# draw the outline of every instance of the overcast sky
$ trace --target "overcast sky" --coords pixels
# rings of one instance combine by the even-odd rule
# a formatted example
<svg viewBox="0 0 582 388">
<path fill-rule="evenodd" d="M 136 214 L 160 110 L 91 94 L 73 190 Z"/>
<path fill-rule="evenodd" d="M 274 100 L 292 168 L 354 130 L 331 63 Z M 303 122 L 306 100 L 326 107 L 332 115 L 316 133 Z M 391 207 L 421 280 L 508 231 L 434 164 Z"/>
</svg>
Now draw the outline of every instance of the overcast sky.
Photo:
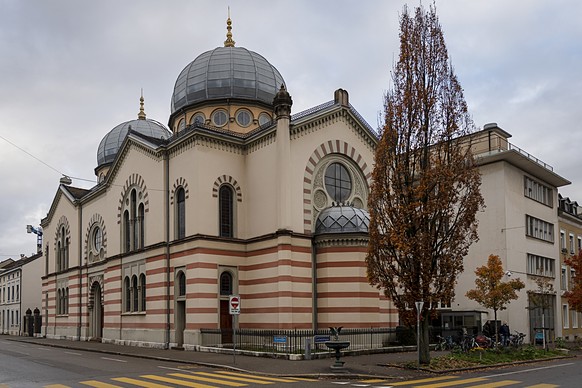
<svg viewBox="0 0 582 388">
<path fill-rule="evenodd" d="M 0 260 L 36 252 L 36 236 L 26 233 L 26 224 L 37 225 L 46 216 L 59 184 L 60 173 L 89 180 L 95 179 L 96 153 L 100 141 L 115 125 L 138 117 L 140 91 L 143 87 L 147 117 L 167 124 L 174 82 L 182 69 L 203 52 L 223 45 L 226 31 L 227 6 L 230 6 L 235 44 L 261 54 L 280 71 L 294 100 L 294 113 L 331 100 L 335 89 L 344 88 L 350 93 L 350 102 L 374 128 L 378 126 L 384 95 L 390 84 L 390 71 L 398 52 L 398 20 L 405 1 L 367 0 L 352 1 L 330 0 L 256 0 L 160 1 L 0 0 Z M 436 0 L 437 9 L 450 57 L 477 127 L 494 122 L 514 136 L 509 141 L 553 167 L 555 172 L 574 183 L 558 190 L 573 200 L 582 201 L 582 116 L 582 3 L 578 0 Z M 88 188 L 94 183 L 75 179 L 73 186 Z M 418 1 L 407 3 L 412 10 Z"/>
</svg>

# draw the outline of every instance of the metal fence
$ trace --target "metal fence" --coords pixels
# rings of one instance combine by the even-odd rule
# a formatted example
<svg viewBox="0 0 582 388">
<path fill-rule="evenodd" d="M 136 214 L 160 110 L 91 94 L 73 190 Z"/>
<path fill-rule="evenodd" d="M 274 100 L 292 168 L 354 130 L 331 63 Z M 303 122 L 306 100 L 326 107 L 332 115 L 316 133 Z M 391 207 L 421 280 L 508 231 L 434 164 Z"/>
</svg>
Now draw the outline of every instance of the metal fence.
<svg viewBox="0 0 582 388">
<path fill-rule="evenodd" d="M 210 329 L 201 329 L 202 346 L 215 347 L 225 347 L 229 348 L 233 346 L 233 337 L 237 349 L 265 352 L 288 353 L 300 354 L 305 352 L 306 346 L 310 346 L 312 352 L 326 352 L 330 351 L 325 345 L 326 341 L 335 339 L 330 329 L 312 330 L 272 330 L 238 329 L 233 334 L 232 330 Z M 350 350 L 357 350 L 376 349 L 402 343 L 402 331 L 397 328 L 377 328 L 349 329 L 341 329 L 339 339 L 350 342 Z"/>
</svg>

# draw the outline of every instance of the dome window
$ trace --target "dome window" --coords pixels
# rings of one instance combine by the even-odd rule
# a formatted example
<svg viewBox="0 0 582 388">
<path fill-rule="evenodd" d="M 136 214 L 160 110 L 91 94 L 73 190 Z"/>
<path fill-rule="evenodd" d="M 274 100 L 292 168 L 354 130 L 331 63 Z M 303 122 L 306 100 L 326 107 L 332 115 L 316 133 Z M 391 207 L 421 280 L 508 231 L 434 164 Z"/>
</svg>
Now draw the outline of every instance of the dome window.
<svg viewBox="0 0 582 388">
<path fill-rule="evenodd" d="M 251 123 L 253 119 L 252 113 L 249 110 L 245 109 L 241 109 L 237 111 L 236 116 L 236 120 L 238 124 L 242 127 L 248 127 Z"/>
<path fill-rule="evenodd" d="M 181 119 L 178 124 L 178 131 L 180 131 L 184 130 L 185 126 L 185 120 Z"/>
<path fill-rule="evenodd" d="M 340 163 L 334 162 L 327 167 L 325 174 L 325 187 L 332 200 L 339 203 L 343 203 L 348 200 L 352 190 L 352 180 L 346 167 Z"/>
<path fill-rule="evenodd" d="M 204 124 L 206 120 L 205 115 L 201 112 L 197 112 L 196 114 L 192 116 L 191 120 L 191 124 Z"/>
<path fill-rule="evenodd" d="M 100 251 L 102 246 L 102 232 L 100 227 L 96 226 L 93 231 L 92 238 L 92 244 L 93 252 L 98 255 Z"/>
<path fill-rule="evenodd" d="M 228 115 L 225 109 L 220 109 L 215 111 L 214 111 L 212 115 L 212 121 L 215 126 L 220 127 L 224 126 L 227 122 L 228 120 Z"/>
<path fill-rule="evenodd" d="M 272 121 L 271 116 L 266 113 L 261 113 L 259 116 L 259 125 L 264 125 Z"/>
</svg>

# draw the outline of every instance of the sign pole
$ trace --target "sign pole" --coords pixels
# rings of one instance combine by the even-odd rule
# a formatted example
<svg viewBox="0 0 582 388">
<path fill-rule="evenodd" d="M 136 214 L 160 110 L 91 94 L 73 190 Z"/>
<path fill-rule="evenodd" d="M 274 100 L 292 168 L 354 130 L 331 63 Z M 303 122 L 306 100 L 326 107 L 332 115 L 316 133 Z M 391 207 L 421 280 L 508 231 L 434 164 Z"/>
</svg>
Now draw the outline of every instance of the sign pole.
<svg viewBox="0 0 582 388">
<path fill-rule="evenodd" d="M 236 318 L 240 313 L 240 295 L 229 295 L 229 312 L 232 318 L 233 342 L 233 361 L 236 365 L 236 322 L 237 322 Z"/>
</svg>

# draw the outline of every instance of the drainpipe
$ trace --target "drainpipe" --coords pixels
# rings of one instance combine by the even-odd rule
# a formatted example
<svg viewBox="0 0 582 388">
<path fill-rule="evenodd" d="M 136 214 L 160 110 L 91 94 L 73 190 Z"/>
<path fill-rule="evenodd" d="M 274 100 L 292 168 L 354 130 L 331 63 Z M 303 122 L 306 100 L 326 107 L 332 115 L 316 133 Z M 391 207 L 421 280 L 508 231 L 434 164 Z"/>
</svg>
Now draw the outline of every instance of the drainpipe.
<svg viewBox="0 0 582 388">
<path fill-rule="evenodd" d="M 169 216 L 170 212 L 169 193 L 169 153 L 166 148 L 164 156 L 165 171 L 164 184 L 164 192 L 166 208 L 166 212 L 165 216 L 166 222 L 165 226 L 166 230 L 165 242 L 166 242 L 165 252 L 166 268 L 166 316 L 165 349 L 169 349 L 170 345 L 170 223 Z"/>
<path fill-rule="evenodd" d="M 318 331 L 318 304 L 317 283 L 317 253 L 315 239 L 312 239 L 312 327 L 314 331 Z"/>
<path fill-rule="evenodd" d="M 78 246 L 79 270 L 78 283 L 79 283 L 78 306 L 79 312 L 77 332 L 77 337 L 80 342 L 81 338 L 81 334 L 82 314 L 82 267 L 82 230 L 83 230 L 82 225 L 82 204 L 79 200 L 78 221 L 78 237 L 79 241 Z"/>
</svg>

